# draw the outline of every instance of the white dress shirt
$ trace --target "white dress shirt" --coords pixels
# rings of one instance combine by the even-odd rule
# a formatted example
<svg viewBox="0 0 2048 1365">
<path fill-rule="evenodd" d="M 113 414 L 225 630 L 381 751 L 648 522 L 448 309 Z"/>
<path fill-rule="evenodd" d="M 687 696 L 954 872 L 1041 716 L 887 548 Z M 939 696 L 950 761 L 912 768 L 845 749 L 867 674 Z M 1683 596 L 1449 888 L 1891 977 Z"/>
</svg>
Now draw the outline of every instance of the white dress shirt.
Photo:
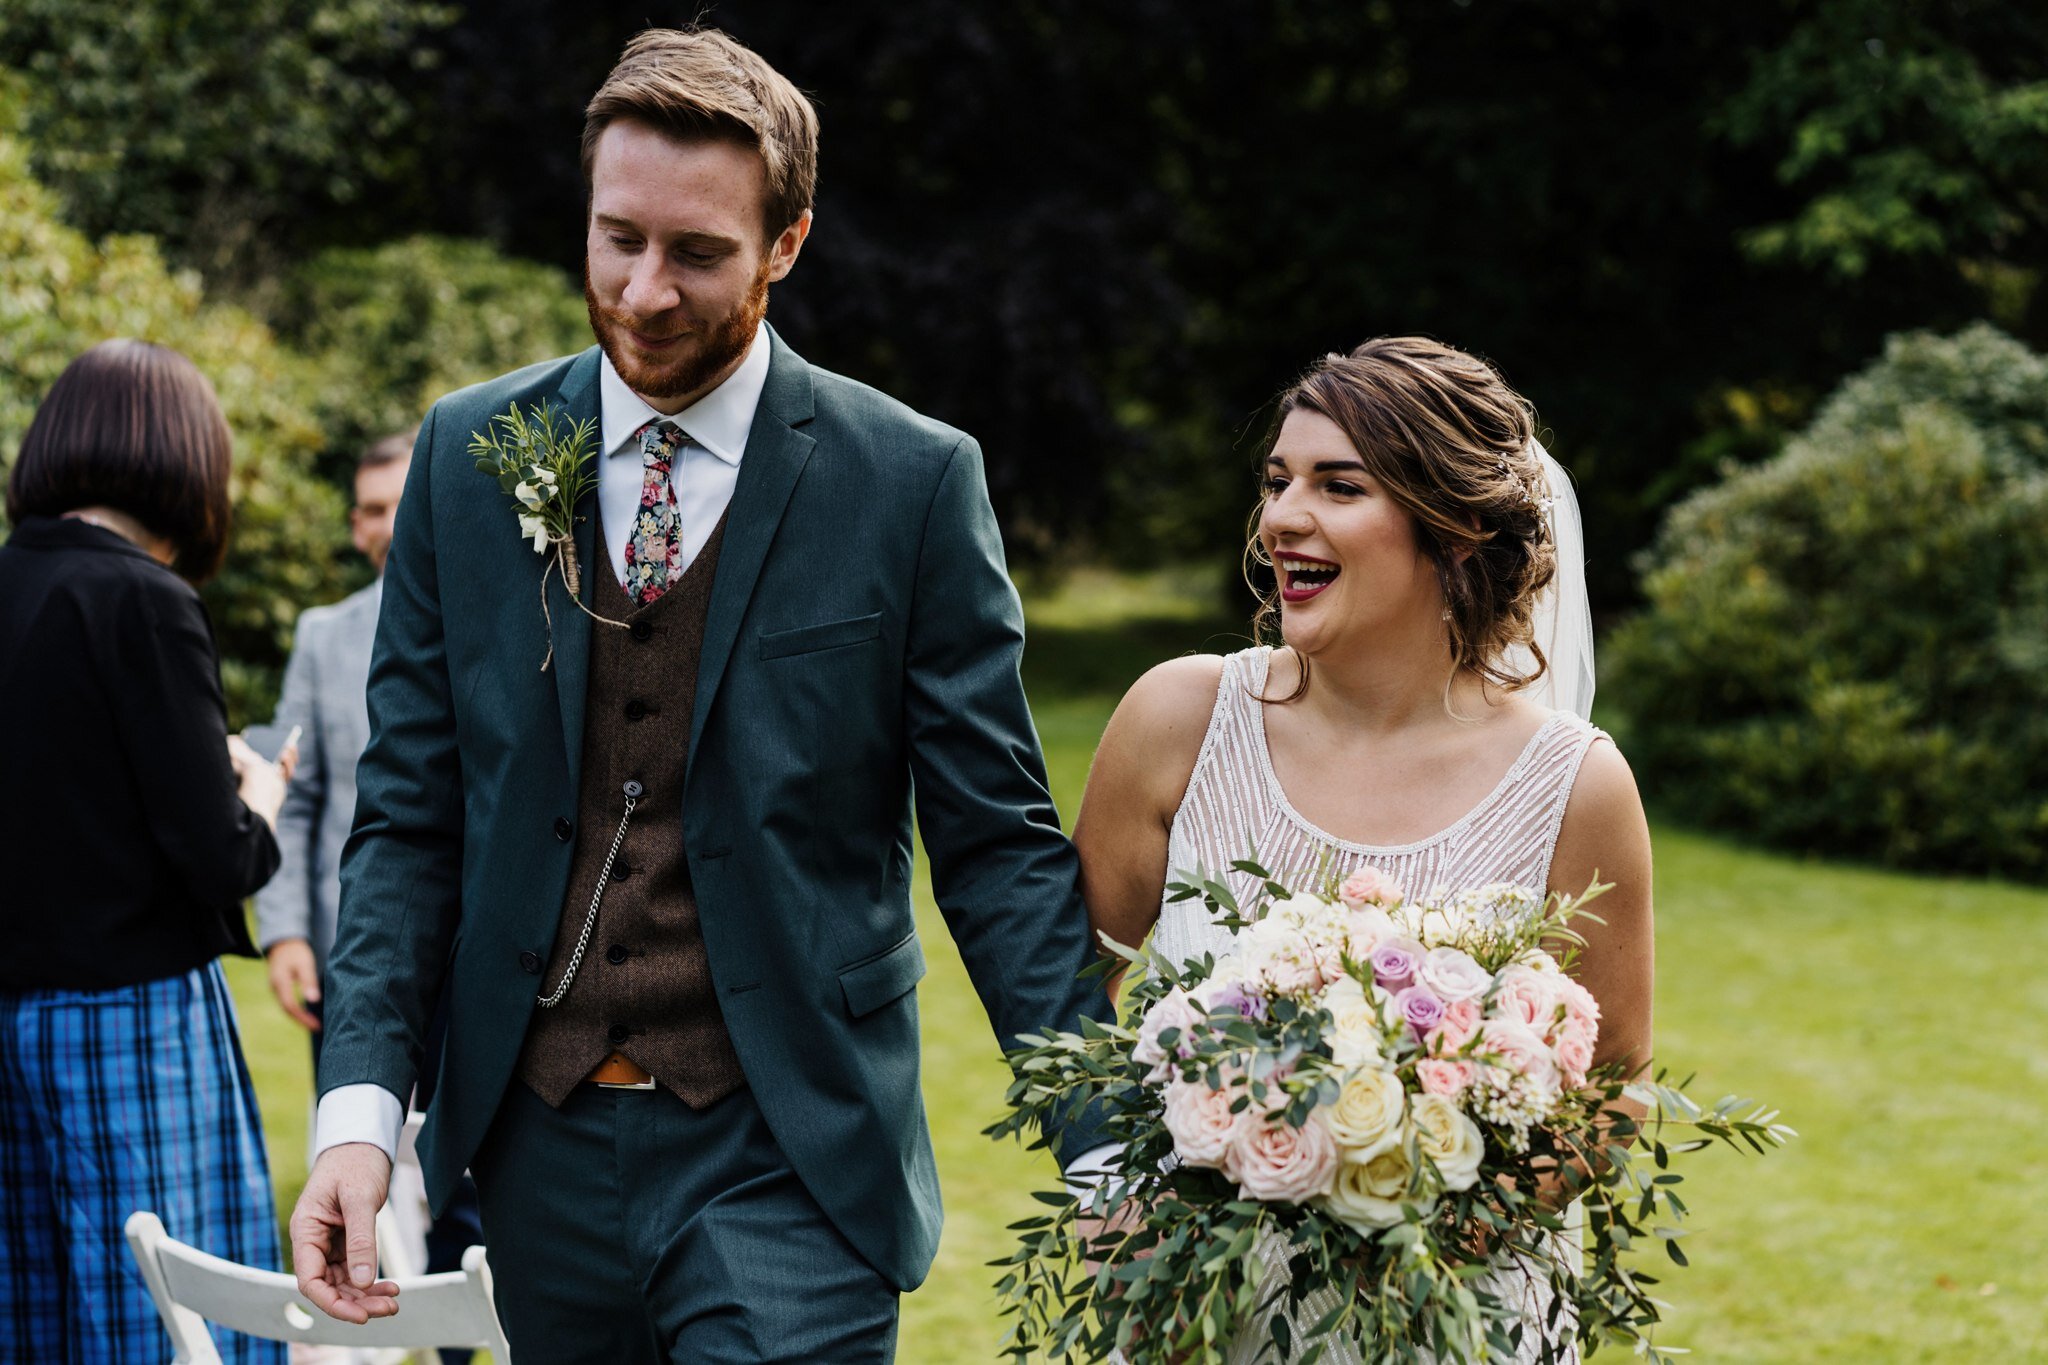
<svg viewBox="0 0 2048 1365">
<path fill-rule="evenodd" d="M 699 554 L 731 502 L 744 451 L 768 374 L 771 350 L 765 326 L 759 328 L 745 357 L 727 380 L 672 417 L 657 411 L 627 386 L 608 357 L 600 354 L 600 437 L 604 454 L 599 463 L 598 502 L 609 556 L 616 579 L 624 583 L 626 550 L 644 486 L 644 463 L 636 433 L 650 420 L 672 420 L 689 438 L 671 462 L 670 477 L 681 519 L 685 567 Z M 376 1083 L 340 1085 L 319 1098 L 315 1126 L 315 1158 L 329 1147 L 352 1142 L 373 1143 L 394 1161 L 406 1113 L 399 1098 Z"/>
</svg>

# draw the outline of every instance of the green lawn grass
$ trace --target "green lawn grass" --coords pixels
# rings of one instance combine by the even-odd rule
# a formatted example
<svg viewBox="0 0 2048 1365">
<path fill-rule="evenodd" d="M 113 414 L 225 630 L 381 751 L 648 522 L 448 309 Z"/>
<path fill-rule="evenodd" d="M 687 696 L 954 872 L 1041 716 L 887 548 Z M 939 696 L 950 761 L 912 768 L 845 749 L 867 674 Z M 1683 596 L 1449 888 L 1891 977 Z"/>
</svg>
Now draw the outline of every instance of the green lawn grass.
<svg viewBox="0 0 2048 1365">
<path fill-rule="evenodd" d="M 1977 881 L 1900 876 L 1757 853 L 1657 822 L 1658 1054 L 1676 1071 L 1698 1071 L 1693 1094 L 1710 1100 L 1730 1091 L 1771 1100 L 1802 1136 L 1790 1149 L 1760 1161 L 1717 1150 L 1689 1159 L 1692 1268 L 1666 1278 L 1671 1321 L 1661 1340 L 1716 1360 L 1748 1362 L 2048 1362 L 2048 892 Z M 983 1139 L 1007 1078 L 985 1018 L 920 877 L 917 906 L 931 970 L 921 990 L 926 1094 L 947 1205 L 946 1233 L 928 1284 L 905 1302 L 900 1358 L 911 1365 L 991 1362 L 1001 1334 L 985 1263 L 1008 1250 L 1007 1223 L 1032 1211 L 1028 1192 L 1053 1178 L 1045 1156 Z M 1233 649 L 1232 626 L 1212 619 L 1201 593 L 1179 579 L 1083 578 L 1034 601 L 1027 677 L 1060 811 L 1072 819 L 1095 742 L 1121 689 L 1151 662 L 1188 649 Z M 281 1210 L 302 1183 L 309 1094 L 304 1039 L 269 1000 L 259 963 L 230 961 L 248 1052 L 261 1095 Z"/>
</svg>

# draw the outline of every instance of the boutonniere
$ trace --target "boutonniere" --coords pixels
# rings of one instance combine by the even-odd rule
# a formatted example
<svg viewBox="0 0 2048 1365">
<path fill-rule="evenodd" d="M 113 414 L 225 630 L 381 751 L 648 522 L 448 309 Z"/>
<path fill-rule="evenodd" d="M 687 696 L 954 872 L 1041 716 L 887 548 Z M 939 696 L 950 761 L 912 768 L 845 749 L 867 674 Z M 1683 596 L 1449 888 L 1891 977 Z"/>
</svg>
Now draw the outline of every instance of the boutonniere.
<svg viewBox="0 0 2048 1365">
<path fill-rule="evenodd" d="M 529 538 L 535 552 L 549 557 L 541 582 L 543 612 L 548 624 L 549 649 L 541 667 L 545 672 L 552 657 L 552 621 L 546 598 L 547 574 L 559 568 L 571 600 L 594 619 L 617 625 L 581 604 L 581 573 L 574 540 L 575 507 L 595 486 L 595 419 L 570 423 L 557 407 L 536 403 L 523 414 L 516 404 L 503 413 L 495 415 L 483 430 L 472 433 L 469 449 L 478 470 L 493 477 L 511 498 L 522 537 Z"/>
</svg>

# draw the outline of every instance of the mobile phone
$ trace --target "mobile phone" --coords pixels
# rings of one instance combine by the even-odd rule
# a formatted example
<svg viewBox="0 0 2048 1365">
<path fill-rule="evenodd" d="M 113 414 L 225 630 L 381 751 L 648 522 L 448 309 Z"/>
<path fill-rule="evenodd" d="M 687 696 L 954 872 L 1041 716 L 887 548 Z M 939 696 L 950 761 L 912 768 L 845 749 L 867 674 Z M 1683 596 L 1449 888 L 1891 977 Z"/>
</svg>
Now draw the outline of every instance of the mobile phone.
<svg viewBox="0 0 2048 1365">
<path fill-rule="evenodd" d="M 275 764 L 285 751 L 296 745 L 302 736 L 303 730 L 302 725 L 294 725 L 289 731 L 272 760 Z"/>
</svg>

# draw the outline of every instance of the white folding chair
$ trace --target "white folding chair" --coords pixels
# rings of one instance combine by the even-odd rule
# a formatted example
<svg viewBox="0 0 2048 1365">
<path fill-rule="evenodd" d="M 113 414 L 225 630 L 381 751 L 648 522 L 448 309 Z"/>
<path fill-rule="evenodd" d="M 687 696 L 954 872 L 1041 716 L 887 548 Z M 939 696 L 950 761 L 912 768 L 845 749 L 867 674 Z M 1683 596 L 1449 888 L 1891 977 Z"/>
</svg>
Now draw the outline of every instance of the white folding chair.
<svg viewBox="0 0 2048 1365">
<path fill-rule="evenodd" d="M 390 1279 L 426 1273 L 427 1235 L 432 1221 L 416 1144 L 423 1122 L 423 1114 L 409 1114 L 402 1131 L 388 1186 L 387 1198 L 376 1219 L 376 1238 L 382 1276 Z"/>
<path fill-rule="evenodd" d="M 489 1349 L 496 1365 L 509 1365 L 510 1352 L 494 1310 L 491 1276 L 483 1246 L 468 1248 L 462 1271 L 400 1279 L 401 1313 L 358 1326 L 331 1319 L 302 1299 L 292 1276 L 253 1269 L 209 1255 L 170 1237 L 154 1212 L 138 1211 L 127 1220 L 126 1237 L 176 1350 L 172 1365 L 222 1365 L 205 1324 L 211 1322 L 261 1338 L 318 1345 L 378 1348 L 432 1348 L 450 1346 Z"/>
</svg>

